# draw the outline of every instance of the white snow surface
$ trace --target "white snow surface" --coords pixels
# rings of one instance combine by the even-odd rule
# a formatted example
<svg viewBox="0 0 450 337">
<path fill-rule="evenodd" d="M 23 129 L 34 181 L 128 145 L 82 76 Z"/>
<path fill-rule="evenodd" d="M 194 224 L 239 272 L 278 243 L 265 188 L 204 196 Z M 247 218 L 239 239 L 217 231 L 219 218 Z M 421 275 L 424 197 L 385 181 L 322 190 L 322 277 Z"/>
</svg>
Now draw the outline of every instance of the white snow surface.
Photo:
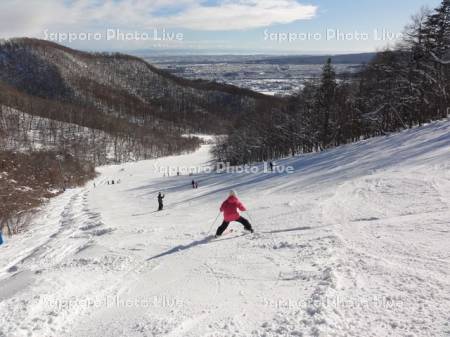
<svg viewBox="0 0 450 337">
<path fill-rule="evenodd" d="M 163 177 L 153 166 L 208 166 L 210 145 L 206 145 L 193 154 L 100 168 L 101 177 L 82 188 L 67 191 L 44 206 L 26 233 L 6 239 L 6 244 L 0 247 L 0 337 L 36 336 L 108 336 L 268 337 L 275 336 L 440 336 L 450 336 L 450 121 L 440 121 L 401 133 L 369 140 L 327 151 L 278 161 L 277 165 L 293 165 L 295 173 L 203 173 L 192 176 Z M 256 234 L 244 233 L 239 223 L 230 224 L 234 231 L 218 239 L 209 240 L 211 225 L 217 215 L 219 206 L 231 188 L 235 189 L 251 213 L 244 213 L 253 223 Z M 156 212 L 156 194 L 164 191 L 166 211 Z M 200 182 L 199 189 L 193 190 L 190 183 L 193 178 Z M 113 179 L 121 183 L 108 186 L 107 181 Z"/>
</svg>

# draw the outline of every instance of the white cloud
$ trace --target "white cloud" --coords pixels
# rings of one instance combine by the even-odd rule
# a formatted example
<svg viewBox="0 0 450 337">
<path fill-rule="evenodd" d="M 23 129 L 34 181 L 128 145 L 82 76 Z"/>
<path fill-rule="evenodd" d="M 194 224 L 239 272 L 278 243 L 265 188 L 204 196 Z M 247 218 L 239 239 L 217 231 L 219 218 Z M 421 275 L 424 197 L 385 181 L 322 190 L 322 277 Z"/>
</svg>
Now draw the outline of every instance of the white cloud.
<svg viewBox="0 0 450 337">
<path fill-rule="evenodd" d="M 196 5 L 181 13 L 170 17 L 166 20 L 158 19 L 154 19 L 161 24 L 167 23 L 172 26 L 176 26 L 200 30 L 236 30 L 269 26 L 273 24 L 282 23 L 288 23 L 299 20 L 310 19 L 315 16 L 316 10 L 316 6 L 307 6 L 300 4 L 294 0 L 242 0 L 238 1 L 223 1 L 220 5 L 212 7 Z"/>
<path fill-rule="evenodd" d="M 0 37 L 21 36 L 33 36 L 39 33 L 47 25 L 59 23 L 63 17 L 70 16 L 66 8 L 59 1 L 43 1 L 39 2 L 33 0 L 29 1 L 3 0 L 0 3 Z M 62 14 L 63 15 L 53 16 L 54 13 Z"/>
<path fill-rule="evenodd" d="M 214 5 L 208 5 L 201 0 L 58 0 L 0 0 L 0 37 L 21 36 L 37 36 L 47 29 L 84 30 L 93 29 L 101 27 L 128 29 L 145 29 L 161 27 L 172 28 L 185 28 L 197 30 L 216 31 L 240 30 L 293 22 L 293 21 L 311 19 L 316 15 L 317 7 L 309 5 L 303 5 L 295 0 L 223 0 L 215 1 Z M 165 15 L 159 14 L 165 11 Z"/>
</svg>

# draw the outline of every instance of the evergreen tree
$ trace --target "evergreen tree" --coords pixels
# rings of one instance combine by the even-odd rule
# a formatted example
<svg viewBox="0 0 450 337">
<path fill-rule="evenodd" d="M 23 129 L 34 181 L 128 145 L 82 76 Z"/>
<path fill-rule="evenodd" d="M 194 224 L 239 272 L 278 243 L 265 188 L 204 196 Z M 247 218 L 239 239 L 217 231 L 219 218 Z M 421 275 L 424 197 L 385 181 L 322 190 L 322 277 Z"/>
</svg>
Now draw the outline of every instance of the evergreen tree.
<svg viewBox="0 0 450 337">
<path fill-rule="evenodd" d="M 336 77 L 336 73 L 331 63 L 331 58 L 329 58 L 323 68 L 320 85 L 317 92 L 317 112 L 319 120 L 319 125 L 320 129 L 319 134 L 319 138 L 322 148 L 326 148 L 333 139 L 333 130 L 335 126 L 335 115 L 334 106 L 336 98 L 336 90 L 337 86 Z"/>
</svg>

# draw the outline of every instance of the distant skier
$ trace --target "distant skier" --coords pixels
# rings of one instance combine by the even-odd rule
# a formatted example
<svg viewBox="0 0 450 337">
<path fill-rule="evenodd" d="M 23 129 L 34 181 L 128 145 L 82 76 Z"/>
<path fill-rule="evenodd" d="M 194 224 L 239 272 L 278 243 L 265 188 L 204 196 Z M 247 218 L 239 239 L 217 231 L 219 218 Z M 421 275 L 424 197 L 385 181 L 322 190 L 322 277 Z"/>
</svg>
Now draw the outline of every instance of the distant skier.
<svg viewBox="0 0 450 337">
<path fill-rule="evenodd" d="M 246 211 L 246 208 L 238 198 L 236 193 L 233 189 L 229 194 L 229 197 L 221 204 L 220 211 L 224 213 L 224 218 L 223 222 L 220 227 L 219 226 L 216 233 L 216 237 L 221 236 L 228 226 L 230 222 L 235 221 L 239 222 L 244 226 L 245 230 L 250 231 L 252 234 L 254 231 L 251 225 L 248 220 L 243 217 L 239 214 L 239 210 L 242 211 Z"/>
<path fill-rule="evenodd" d="M 1 227 L 0 229 L 0 245 L 4 244 L 3 243 L 2 232 Z"/>
<path fill-rule="evenodd" d="M 158 211 L 162 211 L 164 206 L 163 203 L 163 199 L 165 198 L 165 194 L 164 196 L 160 191 L 157 198 L 158 200 Z"/>
<path fill-rule="evenodd" d="M 192 180 L 191 185 L 192 183 L 192 188 L 195 189 L 195 183 L 196 185 L 195 180 Z"/>
<path fill-rule="evenodd" d="M 274 166 L 274 164 L 271 160 L 269 164 L 270 168 L 270 171 L 273 172 Z"/>
<path fill-rule="evenodd" d="M 198 189 L 198 182 L 196 180 L 195 185 L 195 189 Z"/>
</svg>

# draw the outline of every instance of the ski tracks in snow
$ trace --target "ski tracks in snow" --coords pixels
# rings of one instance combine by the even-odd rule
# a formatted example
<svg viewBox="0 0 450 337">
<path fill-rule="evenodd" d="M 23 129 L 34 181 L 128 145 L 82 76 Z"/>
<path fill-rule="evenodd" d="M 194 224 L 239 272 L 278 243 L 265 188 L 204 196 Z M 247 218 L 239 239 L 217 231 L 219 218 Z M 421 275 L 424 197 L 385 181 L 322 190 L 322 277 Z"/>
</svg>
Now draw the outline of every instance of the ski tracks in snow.
<svg viewBox="0 0 450 337">
<path fill-rule="evenodd" d="M 338 291 L 336 294 L 341 302 L 337 309 L 342 318 L 338 336 L 386 336 L 394 330 L 397 336 L 442 336 L 449 332 L 448 325 L 448 308 L 450 308 L 450 279 L 448 273 L 450 269 L 450 255 L 447 248 L 450 237 L 449 232 L 450 206 L 448 199 L 450 184 L 447 172 L 439 170 L 434 172 L 432 167 L 425 167 L 418 171 L 389 171 L 353 180 L 341 186 L 327 207 L 327 214 L 339 214 L 335 231 L 342 245 L 336 256 L 340 263 L 336 270 Z"/>
<path fill-rule="evenodd" d="M 96 239 L 111 232 L 115 229 L 105 226 L 99 213 L 90 209 L 88 198 L 89 189 L 75 189 L 67 192 L 51 201 L 42 213 L 37 216 L 29 232 L 21 235 L 23 252 L 15 251 L 22 254 L 15 257 L 11 251 L 9 263 L 3 271 L 0 283 L 0 312 L 0 336 L 59 336 L 67 332 L 67 328 L 76 316 L 90 309 L 88 305 L 74 305 L 75 302 L 96 292 L 104 287 L 88 277 L 88 274 L 114 270 L 121 262 L 126 263 L 125 258 L 106 253 L 102 258 L 92 258 L 84 257 L 84 253 L 96 245 Z M 85 274 L 86 278 L 79 276 Z"/>
</svg>

